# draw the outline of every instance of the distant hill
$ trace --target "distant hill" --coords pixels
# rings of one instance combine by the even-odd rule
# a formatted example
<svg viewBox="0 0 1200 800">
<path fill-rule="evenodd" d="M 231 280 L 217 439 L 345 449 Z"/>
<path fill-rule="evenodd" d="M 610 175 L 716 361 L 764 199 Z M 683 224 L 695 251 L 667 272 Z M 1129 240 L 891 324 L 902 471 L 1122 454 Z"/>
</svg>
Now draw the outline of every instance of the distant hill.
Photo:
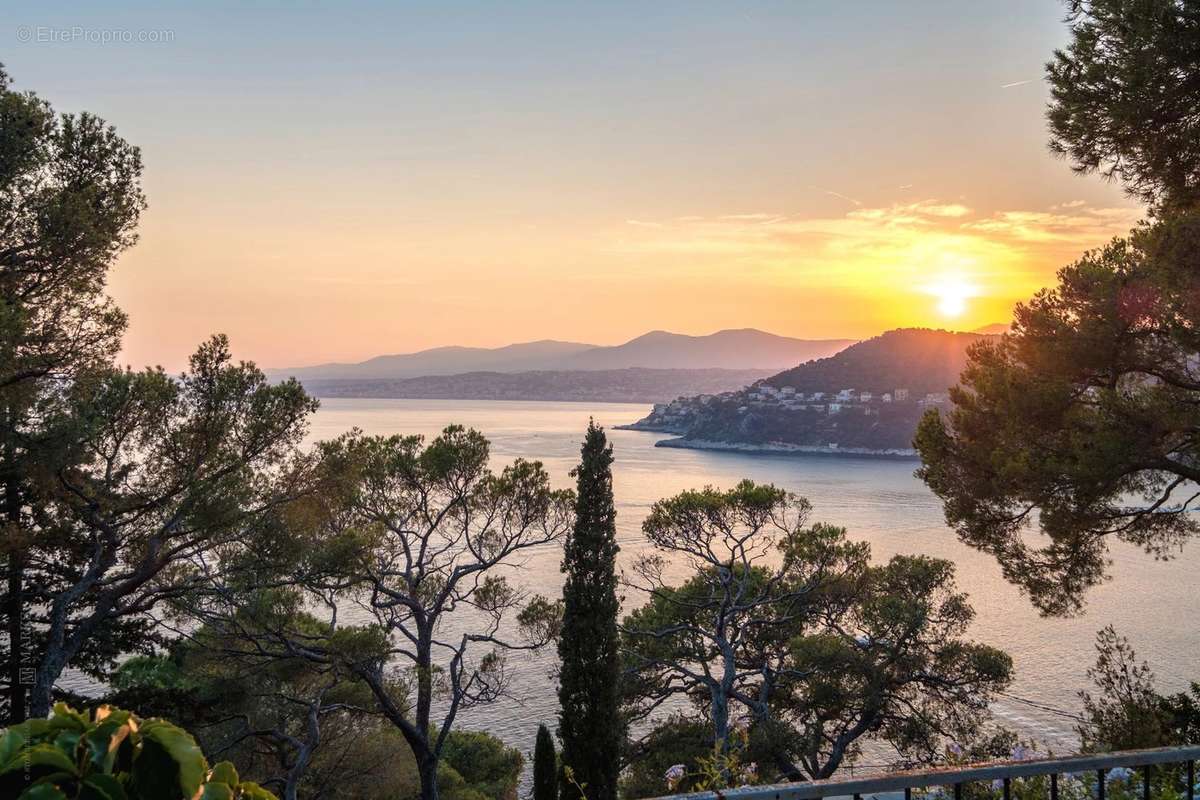
<svg viewBox="0 0 1200 800">
<path fill-rule="evenodd" d="M 1010 324 L 1006 323 L 995 323 L 982 326 L 971 331 L 976 334 L 993 335 L 997 335 L 1009 332 L 1011 328 Z"/>
<path fill-rule="evenodd" d="M 971 344 L 984 338 L 984 334 L 913 328 L 893 330 L 851 346 L 833 356 L 808 362 L 765 379 L 762 383 L 778 388 L 790 386 L 801 392 L 834 391 L 846 388 L 882 393 L 898 388 L 908 388 L 912 394 L 943 392 L 958 382 L 958 378 L 966 363 L 966 351 Z"/>
<path fill-rule="evenodd" d="M 319 380 L 389 380 L 479 372 L 508 373 L 535 371 L 612 370 L 634 368 L 659 369 L 722 369 L 772 371 L 800 362 L 831 355 L 851 344 L 853 339 L 808 340 L 785 337 L 751 329 L 721 331 L 707 336 L 690 336 L 660 331 L 651 332 L 618 346 L 604 347 L 580 343 L 546 340 L 492 348 L 443 347 L 407 354 L 381 356 L 357 363 L 337 363 L 267 370 L 272 378 L 296 377 L 305 382 Z"/>
<path fill-rule="evenodd" d="M 594 349 L 596 345 L 550 340 L 542 340 L 493 348 L 483 348 L 452 346 L 440 347 L 407 354 L 385 355 L 355 363 L 330 363 L 313 366 L 269 369 L 266 374 L 276 378 L 296 377 L 303 381 L 335 379 L 396 379 L 423 376 L 456 374 L 479 371 L 513 372 L 540 369 L 582 352 Z"/>
<path fill-rule="evenodd" d="M 920 417 L 930 408 L 945 408 L 948 389 L 957 383 L 971 345 L 987 337 L 981 334 L 922 329 L 897 329 L 853 345 L 830 357 L 813 360 L 763 379 L 738 391 L 678 398 L 670 403 L 657 404 L 648 416 L 623 428 L 675 434 L 679 437 L 657 443 L 662 446 L 772 453 L 813 453 L 916 457 L 911 442 Z"/>
<path fill-rule="evenodd" d="M 706 336 L 690 336 L 661 331 L 650 332 L 619 346 L 597 348 L 576 354 L 570 358 L 567 369 L 617 369 L 631 367 L 689 369 L 717 368 L 728 369 L 777 369 L 793 364 L 831 355 L 853 344 L 853 340 L 843 339 L 821 340 L 806 340 L 781 336 L 754 329 L 722 330 Z"/>
<path fill-rule="evenodd" d="M 457 399 L 660 403 L 682 394 L 712 394 L 738 389 L 764 376 L 764 370 L 682 369 L 665 370 L 638 368 L 614 370 L 531 371 L 510 373 L 476 372 L 445 376 L 428 376 L 400 379 L 311 379 L 305 382 L 306 389 L 319 397 Z"/>
</svg>

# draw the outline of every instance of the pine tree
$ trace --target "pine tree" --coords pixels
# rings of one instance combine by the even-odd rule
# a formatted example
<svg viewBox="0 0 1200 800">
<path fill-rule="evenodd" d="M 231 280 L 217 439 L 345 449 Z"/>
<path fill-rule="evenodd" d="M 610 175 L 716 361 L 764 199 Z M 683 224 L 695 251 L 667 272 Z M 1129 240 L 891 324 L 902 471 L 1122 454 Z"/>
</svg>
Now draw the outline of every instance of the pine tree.
<svg viewBox="0 0 1200 800">
<path fill-rule="evenodd" d="M 557 769 L 555 749 L 552 737 L 545 725 L 539 725 L 534 752 L 533 779 L 533 800 L 556 800 L 557 794 Z"/>
<path fill-rule="evenodd" d="M 581 786 L 585 788 L 587 800 L 615 800 L 623 729 L 619 711 L 619 671 L 615 561 L 617 549 L 611 472 L 612 452 L 602 428 L 590 422 L 577 468 L 572 474 L 577 480 L 576 522 L 564 548 L 564 616 L 559 648 L 561 663 L 559 698 L 563 765 L 571 769 L 574 781 L 563 781 L 561 788 L 562 800 L 578 800 Z"/>
</svg>

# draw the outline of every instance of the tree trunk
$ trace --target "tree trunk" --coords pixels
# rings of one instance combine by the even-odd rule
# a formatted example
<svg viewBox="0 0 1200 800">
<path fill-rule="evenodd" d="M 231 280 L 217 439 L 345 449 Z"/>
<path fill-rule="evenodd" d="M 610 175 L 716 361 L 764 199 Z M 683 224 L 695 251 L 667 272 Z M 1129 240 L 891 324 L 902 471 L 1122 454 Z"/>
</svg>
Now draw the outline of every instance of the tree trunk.
<svg viewBox="0 0 1200 800">
<path fill-rule="evenodd" d="M 306 772 L 312 759 L 314 752 L 321 744 L 321 732 L 320 719 L 325 695 L 327 690 L 323 690 L 309 705 L 306 720 L 306 733 L 304 741 L 299 746 L 294 762 L 287 772 L 284 788 L 284 800 L 297 800 L 298 794 L 298 787 Z"/>
<path fill-rule="evenodd" d="M 24 652 L 25 648 L 23 607 L 24 603 L 23 588 L 24 567 L 22 558 L 15 551 L 9 553 L 7 576 L 7 595 L 6 610 L 9 647 L 8 669 L 9 691 L 9 724 L 16 724 L 24 721 L 27 717 L 27 693 L 24 681 Z"/>
<path fill-rule="evenodd" d="M 53 695 L 54 687 L 64 668 L 61 663 L 62 659 L 47 656 L 34 672 L 35 677 L 30 688 L 28 699 L 28 715 L 37 718 L 43 718 L 49 715 L 53 702 Z"/>
<path fill-rule="evenodd" d="M 428 752 L 421 755 L 418 760 L 418 766 L 421 785 L 421 800 L 438 800 L 439 795 L 438 791 L 437 776 L 439 759 L 433 754 Z"/>
<path fill-rule="evenodd" d="M 728 699 L 719 686 L 711 689 L 711 713 L 714 729 L 714 743 L 719 746 L 720 752 L 725 752 L 728 746 L 729 726 Z"/>
<path fill-rule="evenodd" d="M 25 543 L 11 541 L 19 536 L 21 520 L 21 507 L 18 482 L 12 473 L 11 454 L 5 456 L 5 520 L 9 529 L 6 608 L 7 628 L 9 648 L 7 670 L 9 685 L 9 725 L 23 722 L 28 716 L 27 692 L 26 688 L 27 668 L 32 668 L 32 663 L 27 661 L 24 612 L 25 599 L 24 595 Z"/>
</svg>

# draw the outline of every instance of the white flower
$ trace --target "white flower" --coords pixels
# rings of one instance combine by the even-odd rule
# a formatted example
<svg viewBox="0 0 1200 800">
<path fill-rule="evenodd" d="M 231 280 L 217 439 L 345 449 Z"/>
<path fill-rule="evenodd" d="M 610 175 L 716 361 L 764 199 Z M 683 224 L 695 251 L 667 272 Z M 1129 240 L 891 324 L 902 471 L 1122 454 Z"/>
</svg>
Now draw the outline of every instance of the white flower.
<svg viewBox="0 0 1200 800">
<path fill-rule="evenodd" d="M 1011 759 L 1017 761 L 1025 761 L 1037 758 L 1040 755 L 1034 750 L 1018 744 L 1011 752 Z"/>
<path fill-rule="evenodd" d="M 1131 769 L 1124 767 L 1110 769 L 1106 775 L 1108 781 L 1128 781 L 1134 774 Z"/>
</svg>

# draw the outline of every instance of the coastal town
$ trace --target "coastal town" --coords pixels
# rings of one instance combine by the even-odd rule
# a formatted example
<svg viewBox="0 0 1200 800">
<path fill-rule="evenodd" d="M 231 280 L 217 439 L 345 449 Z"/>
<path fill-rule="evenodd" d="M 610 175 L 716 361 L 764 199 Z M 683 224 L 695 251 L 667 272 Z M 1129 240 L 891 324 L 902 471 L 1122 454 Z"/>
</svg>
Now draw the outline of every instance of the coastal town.
<svg viewBox="0 0 1200 800">
<path fill-rule="evenodd" d="M 741 390 L 676 398 L 670 402 L 655 404 L 650 414 L 630 428 L 683 434 L 689 431 L 712 411 L 718 408 L 732 406 L 738 415 L 766 412 L 804 412 L 821 415 L 857 414 L 865 416 L 878 416 L 889 406 L 908 406 L 923 410 L 929 407 L 943 407 L 949 404 L 949 392 L 929 392 L 917 397 L 905 386 L 881 393 L 851 388 L 829 391 L 802 392 L 791 386 L 777 387 L 761 382 Z"/>
</svg>

